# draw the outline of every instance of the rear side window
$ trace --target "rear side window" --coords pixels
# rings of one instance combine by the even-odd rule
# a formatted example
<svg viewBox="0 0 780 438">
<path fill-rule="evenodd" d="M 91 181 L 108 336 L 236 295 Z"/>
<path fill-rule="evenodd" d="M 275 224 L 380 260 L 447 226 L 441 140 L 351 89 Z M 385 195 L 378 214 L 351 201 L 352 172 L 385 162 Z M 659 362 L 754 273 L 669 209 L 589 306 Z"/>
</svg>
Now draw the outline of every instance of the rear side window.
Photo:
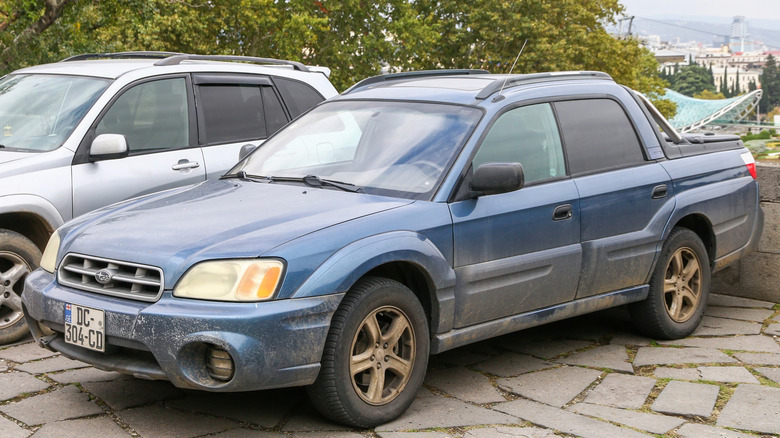
<svg viewBox="0 0 780 438">
<path fill-rule="evenodd" d="M 199 86 L 199 112 L 201 135 L 201 142 L 208 144 L 225 143 L 264 138 L 268 137 L 262 94 L 260 85 L 250 84 L 209 84 Z"/>
<path fill-rule="evenodd" d="M 307 84 L 290 79 L 275 77 L 274 81 L 278 88 L 286 104 L 292 118 L 296 118 L 301 114 L 307 111 L 325 99 L 313 88 Z"/>
<path fill-rule="evenodd" d="M 577 174 L 640 164 L 644 161 L 644 156 L 637 136 L 625 112 L 617 102 L 609 99 L 589 99 L 558 102 L 554 104 L 559 120 L 566 148 L 571 174 Z"/>
</svg>

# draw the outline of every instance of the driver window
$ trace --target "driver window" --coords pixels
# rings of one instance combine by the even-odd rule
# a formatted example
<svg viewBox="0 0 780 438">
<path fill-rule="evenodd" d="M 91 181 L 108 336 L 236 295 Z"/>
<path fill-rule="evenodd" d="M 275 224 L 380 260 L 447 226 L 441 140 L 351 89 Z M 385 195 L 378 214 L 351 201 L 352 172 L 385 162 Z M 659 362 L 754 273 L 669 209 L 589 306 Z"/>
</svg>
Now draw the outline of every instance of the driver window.
<svg viewBox="0 0 780 438">
<path fill-rule="evenodd" d="M 186 83 L 183 77 L 143 83 L 124 92 L 113 104 L 96 127 L 96 135 L 107 133 L 125 135 L 130 153 L 144 151 L 177 149 L 189 146 L 189 131 Z"/>
<path fill-rule="evenodd" d="M 552 109 L 549 104 L 538 104 L 513 109 L 501 115 L 491 128 L 473 160 L 473 170 L 481 164 L 499 162 L 497 163 L 517 162 L 522 163 L 526 184 L 566 175 L 562 145 Z"/>
</svg>

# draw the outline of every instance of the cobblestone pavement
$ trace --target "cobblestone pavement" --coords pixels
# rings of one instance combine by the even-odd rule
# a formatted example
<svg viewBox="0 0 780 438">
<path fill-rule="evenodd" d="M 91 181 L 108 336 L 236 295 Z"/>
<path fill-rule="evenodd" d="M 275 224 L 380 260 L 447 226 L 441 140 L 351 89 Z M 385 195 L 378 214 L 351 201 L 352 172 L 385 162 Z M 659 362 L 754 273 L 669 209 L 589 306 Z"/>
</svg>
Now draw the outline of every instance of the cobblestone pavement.
<svg viewBox="0 0 780 438">
<path fill-rule="evenodd" d="M 554 437 L 559 436 L 608 437 L 662 436 L 675 437 L 725 437 L 773 436 L 780 433 L 780 305 L 735 297 L 712 295 L 704 320 L 692 337 L 672 342 L 658 342 L 635 334 L 623 309 L 616 309 L 532 329 L 472 345 L 432 357 L 425 384 L 413 406 L 399 419 L 371 430 L 352 430 L 328 422 L 314 412 L 301 388 L 236 394 L 214 394 L 180 390 L 165 382 L 140 380 L 92 368 L 37 347 L 28 340 L 0 351 L 0 437 L 182 437 L 213 436 L 223 438 L 257 437 L 418 438 Z"/>
</svg>

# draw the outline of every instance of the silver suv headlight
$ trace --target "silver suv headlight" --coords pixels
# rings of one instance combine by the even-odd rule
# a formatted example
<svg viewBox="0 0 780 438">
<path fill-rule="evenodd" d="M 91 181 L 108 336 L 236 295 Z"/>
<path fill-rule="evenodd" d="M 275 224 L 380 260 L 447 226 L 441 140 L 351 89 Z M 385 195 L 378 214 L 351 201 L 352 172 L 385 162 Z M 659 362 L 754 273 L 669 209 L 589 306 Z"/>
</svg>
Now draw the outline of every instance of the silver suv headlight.
<svg viewBox="0 0 780 438">
<path fill-rule="evenodd" d="M 279 260 L 220 260 L 201 262 L 190 268 L 174 288 L 173 295 L 177 297 L 221 301 L 247 302 L 268 300 L 272 298 L 280 282 L 284 268 L 283 262 Z"/>
</svg>

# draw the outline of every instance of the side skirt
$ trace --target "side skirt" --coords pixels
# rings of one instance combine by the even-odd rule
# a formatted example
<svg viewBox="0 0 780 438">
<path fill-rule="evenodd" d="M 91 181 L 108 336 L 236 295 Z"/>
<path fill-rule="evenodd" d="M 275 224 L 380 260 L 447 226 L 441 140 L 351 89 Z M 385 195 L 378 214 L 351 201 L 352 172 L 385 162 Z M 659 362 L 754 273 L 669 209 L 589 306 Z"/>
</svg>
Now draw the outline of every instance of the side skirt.
<svg viewBox="0 0 780 438">
<path fill-rule="evenodd" d="M 482 323 L 459 329 L 455 329 L 445 333 L 437 334 L 432 337 L 431 354 L 437 354 L 464 345 L 521 330 L 572 317 L 647 299 L 649 291 L 649 285 L 642 285 L 627 289 L 585 298 L 546 308 Z"/>
</svg>

